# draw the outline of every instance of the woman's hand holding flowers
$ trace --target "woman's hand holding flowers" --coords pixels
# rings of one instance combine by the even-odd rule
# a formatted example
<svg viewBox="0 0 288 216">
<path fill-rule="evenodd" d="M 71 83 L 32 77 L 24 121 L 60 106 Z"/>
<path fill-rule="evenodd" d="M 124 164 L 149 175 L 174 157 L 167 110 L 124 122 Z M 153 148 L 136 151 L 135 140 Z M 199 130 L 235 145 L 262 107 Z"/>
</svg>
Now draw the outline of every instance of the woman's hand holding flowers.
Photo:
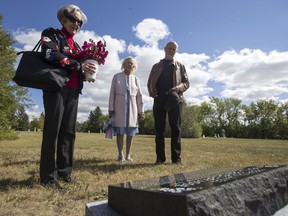
<svg viewBox="0 0 288 216">
<path fill-rule="evenodd" d="M 145 119 L 145 113 L 143 112 L 142 111 L 139 115 L 139 120 L 142 121 Z"/>
<path fill-rule="evenodd" d="M 98 66 L 96 66 L 98 65 L 91 62 L 85 62 L 83 63 L 82 64 L 82 71 L 83 73 L 88 72 L 86 73 L 94 74 L 96 71 Z"/>
</svg>

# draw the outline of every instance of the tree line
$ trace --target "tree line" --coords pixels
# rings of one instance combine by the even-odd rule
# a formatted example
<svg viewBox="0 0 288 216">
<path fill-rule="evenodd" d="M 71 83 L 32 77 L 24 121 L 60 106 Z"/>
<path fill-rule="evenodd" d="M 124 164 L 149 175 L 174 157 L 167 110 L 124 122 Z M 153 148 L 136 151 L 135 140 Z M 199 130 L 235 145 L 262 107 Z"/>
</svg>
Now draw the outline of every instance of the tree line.
<svg viewBox="0 0 288 216">
<path fill-rule="evenodd" d="M 209 102 L 204 102 L 199 105 L 190 105 L 184 104 L 183 108 L 182 129 L 182 137 L 187 138 L 198 138 L 202 136 L 209 137 L 223 137 L 246 138 L 269 139 L 288 139 L 288 102 L 284 103 L 280 103 L 273 100 L 259 100 L 248 105 L 241 104 L 241 100 L 234 98 L 221 99 L 213 97 L 211 97 Z M 103 129 L 104 122 L 109 122 L 109 114 L 103 114 L 98 105 L 93 111 L 91 111 L 87 120 L 83 122 L 77 122 L 76 128 L 77 132 L 86 132 L 97 133 L 104 132 Z M 43 125 L 44 114 L 42 113 L 39 118 L 31 121 L 29 127 L 28 116 L 22 108 L 22 111 L 18 113 L 16 121 L 18 123 L 15 129 L 22 130 L 32 129 L 36 127 L 41 128 Z M 153 110 L 146 110 L 145 115 L 146 117 L 144 121 L 140 121 L 139 126 L 140 134 L 153 135 L 154 133 L 154 125 Z M 167 121 L 166 136 L 170 136 L 170 131 Z"/>
<path fill-rule="evenodd" d="M 246 138 L 279 139 L 288 139 L 288 102 L 284 103 L 280 103 L 273 100 L 259 100 L 248 105 L 244 105 L 240 99 L 234 98 L 223 99 L 212 97 L 209 102 L 204 102 L 199 105 L 192 105 L 184 103 L 183 109 L 182 128 L 182 137 L 193 138 L 197 138 L 203 136 L 208 137 L 223 136 L 225 132 L 225 137 Z M 44 112 L 39 117 L 35 118 L 30 122 L 25 110 L 33 105 L 27 89 L 17 86 L 11 81 L 14 76 L 15 72 L 13 65 L 16 59 L 16 52 L 12 46 L 15 42 L 2 26 L 3 19 L 0 13 L 0 74 L 0 140 L 5 139 L 16 139 L 15 130 L 26 131 L 28 130 L 43 129 L 44 119 Z M 96 133 L 103 132 L 103 123 L 109 121 L 109 115 L 102 113 L 101 109 L 97 106 L 93 111 L 91 111 L 87 120 L 83 122 L 77 122 L 77 132 L 89 132 Z M 145 110 L 146 119 L 139 124 L 140 134 L 154 134 L 154 122 L 152 110 Z M 170 135 L 169 127 L 167 122 L 166 136 Z"/>
</svg>

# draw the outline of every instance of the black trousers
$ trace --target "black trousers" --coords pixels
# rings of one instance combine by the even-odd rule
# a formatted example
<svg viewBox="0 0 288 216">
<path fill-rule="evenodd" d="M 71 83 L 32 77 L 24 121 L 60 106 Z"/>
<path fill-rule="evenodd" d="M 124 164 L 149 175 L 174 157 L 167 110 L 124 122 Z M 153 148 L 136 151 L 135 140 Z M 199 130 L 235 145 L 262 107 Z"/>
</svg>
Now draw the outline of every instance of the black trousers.
<svg viewBox="0 0 288 216">
<path fill-rule="evenodd" d="M 67 87 L 65 87 L 59 92 L 43 91 L 43 99 L 45 112 L 45 116 L 40 161 L 40 182 L 45 183 L 56 179 L 59 177 L 67 178 L 71 175 L 73 163 L 73 157 L 75 138 L 75 130 L 77 117 L 79 92 L 78 91 Z M 56 154 L 56 160 L 55 157 L 55 152 Z"/>
<path fill-rule="evenodd" d="M 171 159 L 173 163 L 181 162 L 181 125 L 182 107 L 182 103 L 175 106 L 167 112 L 164 107 L 168 99 L 168 95 L 160 95 L 154 99 L 153 110 L 155 130 L 155 134 L 156 152 L 157 160 L 164 162 L 166 161 L 165 148 L 165 136 L 166 118 L 168 112 L 168 117 L 169 125 L 171 129 Z"/>
</svg>

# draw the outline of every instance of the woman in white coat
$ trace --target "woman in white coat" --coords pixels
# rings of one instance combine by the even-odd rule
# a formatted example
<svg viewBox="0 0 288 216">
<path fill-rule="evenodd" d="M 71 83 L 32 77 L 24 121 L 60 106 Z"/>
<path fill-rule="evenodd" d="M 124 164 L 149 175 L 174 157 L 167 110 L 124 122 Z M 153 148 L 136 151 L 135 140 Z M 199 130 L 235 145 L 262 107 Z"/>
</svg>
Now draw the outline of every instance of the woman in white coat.
<svg viewBox="0 0 288 216">
<path fill-rule="evenodd" d="M 119 155 L 118 156 L 119 163 L 132 162 L 131 153 L 130 151 L 132 143 L 133 136 L 139 132 L 138 127 L 138 120 L 144 120 L 145 117 L 142 96 L 142 92 L 139 80 L 140 79 L 133 74 L 137 69 L 137 65 L 136 60 L 129 56 L 123 62 L 121 68 L 122 72 L 115 74 L 112 80 L 109 99 L 109 114 L 113 120 L 113 129 L 114 133 L 117 137 L 116 141 Z M 123 149 L 124 137 L 126 133 L 126 156 L 124 157 Z"/>
</svg>

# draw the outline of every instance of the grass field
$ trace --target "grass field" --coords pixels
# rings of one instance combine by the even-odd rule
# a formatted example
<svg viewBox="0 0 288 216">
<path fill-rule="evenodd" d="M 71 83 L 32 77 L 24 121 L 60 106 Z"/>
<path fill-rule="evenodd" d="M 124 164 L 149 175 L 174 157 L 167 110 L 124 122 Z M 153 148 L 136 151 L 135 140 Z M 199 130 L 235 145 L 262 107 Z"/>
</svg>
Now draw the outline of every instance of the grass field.
<svg viewBox="0 0 288 216">
<path fill-rule="evenodd" d="M 103 134 L 96 134 L 78 133 L 76 138 L 73 176 L 78 184 L 65 186 L 65 192 L 60 192 L 54 189 L 43 187 L 39 182 L 39 163 L 42 134 L 38 132 L 21 132 L 20 139 L 13 141 L 0 141 L 0 215 L 10 216 L 21 215 L 46 216 L 63 215 L 81 216 L 85 214 L 85 204 L 107 198 L 108 185 L 130 181 L 143 180 L 171 174 L 216 168 L 229 168 L 262 165 L 273 165 L 288 164 L 288 140 L 268 140 L 217 138 L 182 139 L 182 153 L 183 167 L 170 164 L 170 139 L 167 139 L 166 152 L 167 162 L 163 165 L 155 166 L 155 151 L 154 136 L 136 135 L 132 147 L 132 155 L 134 162 L 130 164 L 120 165 L 117 160 L 117 150 L 115 140 L 105 139 Z"/>
</svg>

